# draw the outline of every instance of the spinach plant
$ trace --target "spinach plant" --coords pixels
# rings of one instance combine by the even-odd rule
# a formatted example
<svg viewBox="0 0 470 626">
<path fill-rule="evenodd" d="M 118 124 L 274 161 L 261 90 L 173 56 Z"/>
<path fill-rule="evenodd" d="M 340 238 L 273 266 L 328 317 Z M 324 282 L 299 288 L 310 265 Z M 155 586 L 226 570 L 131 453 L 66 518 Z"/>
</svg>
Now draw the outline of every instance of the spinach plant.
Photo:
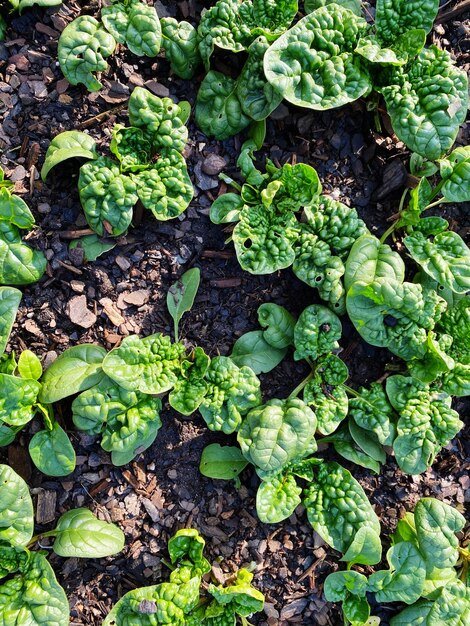
<svg viewBox="0 0 470 626">
<path fill-rule="evenodd" d="M 10 181 L 5 180 L 3 171 L 0 167 L 0 284 L 15 285 L 25 285 L 38 281 L 45 272 L 47 261 L 42 251 L 33 249 L 21 239 L 20 230 L 31 230 L 35 224 L 34 217 L 25 202 L 18 196 L 12 193 Z"/>
<path fill-rule="evenodd" d="M 6 446 L 13 442 L 17 434 L 38 414 L 43 419 L 44 428 L 34 434 L 29 443 L 29 451 L 33 462 L 40 471 L 50 476 L 64 476 L 69 474 L 75 469 L 76 457 L 71 443 L 66 433 L 55 420 L 52 407 L 40 401 L 41 384 L 38 382 L 42 374 L 41 362 L 35 354 L 29 350 L 24 350 L 20 355 L 17 362 L 14 352 L 6 356 L 4 352 L 21 297 L 21 292 L 12 288 L 0 287 L 0 310 L 3 314 L 0 329 L 0 447 Z"/>
<path fill-rule="evenodd" d="M 208 596 L 201 596 L 202 576 L 210 572 L 211 567 L 203 554 L 205 544 L 204 540 L 195 529 L 180 529 L 168 542 L 171 571 L 169 582 L 165 582 L 152 586 L 135 589 L 125 594 L 113 608 L 104 621 L 103 626 L 124 626 L 131 624 L 138 626 L 154 626 L 170 623 L 174 626 L 214 626 L 219 625 L 235 626 L 238 617 L 242 626 L 250 626 L 246 618 L 253 613 L 261 611 L 264 605 L 264 596 L 251 585 L 253 576 L 248 569 L 241 569 L 223 585 L 208 584 Z"/>
<path fill-rule="evenodd" d="M 106 60 L 113 52 L 118 43 L 126 45 L 132 53 L 138 56 L 156 57 L 161 47 L 161 31 L 160 22 L 155 8 L 140 0 L 112 0 L 110 5 L 101 9 L 101 23 L 91 16 L 83 15 L 75 19 L 64 29 L 59 40 L 58 51 L 58 59 L 63 74 L 72 85 L 84 84 L 89 91 L 98 91 L 102 86 L 93 73 L 107 70 L 108 66 Z"/>
<path fill-rule="evenodd" d="M 110 150 L 116 159 L 105 156 L 98 156 L 94 139 L 85 133 L 77 131 L 67 131 L 54 138 L 49 146 L 41 173 L 44 181 L 52 168 L 67 159 L 76 157 L 89 159 L 81 168 L 78 184 L 80 198 L 88 224 L 99 235 L 117 236 L 127 231 L 131 223 L 134 205 L 140 200 L 143 206 L 151 211 L 158 220 L 174 219 L 187 208 L 193 196 L 193 188 L 187 170 L 186 162 L 182 154 L 188 137 L 187 122 L 189 111 L 188 103 L 175 104 L 169 97 L 161 99 L 139 86 L 132 93 L 128 104 L 130 127 L 115 124 Z"/>
<path fill-rule="evenodd" d="M 215 223 L 235 223 L 232 236 L 238 261 L 243 269 L 255 274 L 268 274 L 291 266 L 295 274 L 308 285 L 317 289 L 320 295 L 337 312 L 345 312 L 345 292 L 342 280 L 345 270 L 344 263 L 355 240 L 368 231 L 365 224 L 358 216 L 356 210 L 321 193 L 322 189 L 317 173 L 311 166 L 301 163 L 292 165 L 287 163 L 279 169 L 268 159 L 265 174 L 255 168 L 253 151 L 256 147 L 254 140 L 249 140 L 243 145 L 238 164 L 246 181 L 241 188 L 231 178 L 223 178 L 239 192 L 223 194 L 215 200 L 210 209 L 211 220 Z"/>
<path fill-rule="evenodd" d="M 416 504 L 414 513 L 408 512 L 400 522 L 392 538 L 392 546 L 386 554 L 390 569 L 376 571 L 368 577 L 350 568 L 355 562 L 348 562 L 348 570 L 331 573 L 325 581 L 324 591 L 327 601 L 341 602 L 346 623 L 355 626 L 364 626 L 369 623 L 370 607 L 365 594 L 374 594 L 377 603 L 401 602 L 410 605 L 390 620 L 391 626 L 407 626 L 411 624 L 430 626 L 446 623 L 464 626 L 470 616 L 470 591 L 467 574 L 470 556 L 467 548 L 461 547 L 455 535 L 465 526 L 465 519 L 456 509 L 434 498 L 423 498 Z"/>
<path fill-rule="evenodd" d="M 264 55 L 264 69 L 267 80 L 285 99 L 296 105 L 321 110 L 337 107 L 366 96 L 374 91 L 383 96 L 395 133 L 413 151 L 429 159 L 438 159 L 452 148 L 459 126 L 465 119 L 468 101 L 468 81 L 465 72 L 455 67 L 449 54 L 435 46 L 425 47 L 426 35 L 431 29 L 440 4 L 435 0 L 417 2 L 378 0 L 376 5 L 375 24 L 370 26 L 363 17 L 340 5 L 333 3 L 318 8 L 299 21 L 272 44 Z"/>
<path fill-rule="evenodd" d="M 63 557 L 100 558 L 120 552 L 123 548 L 125 539 L 121 530 L 116 526 L 98 519 L 86 508 L 73 509 L 65 513 L 59 518 L 55 529 L 33 536 L 34 526 L 34 514 L 32 501 L 26 482 L 8 466 L 0 464 L 0 622 L 4 624 L 32 624 L 40 626 L 66 626 L 70 620 L 68 600 L 63 589 L 57 581 L 53 570 L 46 558 L 46 550 L 30 551 L 44 537 L 53 537 L 52 551 Z"/>
<path fill-rule="evenodd" d="M 21 13 L 23 9 L 35 6 L 50 7 L 62 4 L 62 0 L 6 0 L 2 3 L 6 5 L 5 10 L 9 10 L 10 13 L 17 10 Z M 0 13 L 0 42 L 4 40 L 8 26 L 5 17 Z"/>
</svg>

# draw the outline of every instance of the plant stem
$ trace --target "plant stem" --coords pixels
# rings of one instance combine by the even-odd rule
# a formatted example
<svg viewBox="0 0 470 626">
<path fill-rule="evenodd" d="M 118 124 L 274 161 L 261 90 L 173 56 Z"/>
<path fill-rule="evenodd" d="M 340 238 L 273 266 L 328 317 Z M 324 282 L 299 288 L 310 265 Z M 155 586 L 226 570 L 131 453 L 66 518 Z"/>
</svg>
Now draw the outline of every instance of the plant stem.
<svg viewBox="0 0 470 626">
<path fill-rule="evenodd" d="M 359 393 L 355 390 L 347 385 L 343 384 L 342 386 L 345 391 L 354 397 L 359 398 L 361 397 Z"/>
<path fill-rule="evenodd" d="M 57 535 L 59 531 L 55 529 L 50 531 L 49 531 L 37 534 L 38 535 L 33 536 L 29 543 L 28 543 L 26 547 L 29 548 L 39 541 L 41 539 L 45 537 L 53 537 Z"/>
<path fill-rule="evenodd" d="M 383 244 L 389 236 L 393 233 L 395 229 L 397 224 L 398 224 L 399 220 L 396 220 L 385 232 L 381 237 L 380 240 L 380 244 Z"/>
<path fill-rule="evenodd" d="M 447 203 L 451 202 L 443 198 L 442 198 L 438 200 L 426 206 L 426 208 L 422 210 L 424 211 L 427 210 L 436 206 L 440 204 Z"/>
<path fill-rule="evenodd" d="M 296 398 L 314 376 L 314 371 L 312 371 L 291 393 L 288 397 L 288 399 Z"/>
</svg>

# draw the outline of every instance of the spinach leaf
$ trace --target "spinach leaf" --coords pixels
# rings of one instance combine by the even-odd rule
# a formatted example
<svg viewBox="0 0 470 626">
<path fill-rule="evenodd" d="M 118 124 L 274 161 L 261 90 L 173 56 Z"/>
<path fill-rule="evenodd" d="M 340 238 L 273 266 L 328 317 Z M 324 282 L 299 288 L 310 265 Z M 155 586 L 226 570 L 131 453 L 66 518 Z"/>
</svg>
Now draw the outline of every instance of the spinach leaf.
<svg viewBox="0 0 470 626">
<path fill-rule="evenodd" d="M 66 131 L 56 136 L 51 142 L 48 147 L 45 160 L 41 172 L 41 178 L 45 181 L 52 168 L 70 158 L 79 158 L 95 160 L 98 156 L 96 150 L 96 141 L 86 133 L 78 131 Z"/>
<path fill-rule="evenodd" d="M 76 457 L 75 452 L 69 438 L 63 429 L 55 422 L 51 429 L 42 430 L 36 433 L 29 442 L 29 452 L 32 460 L 35 465 L 40 471 L 49 476 L 66 476 L 74 471 L 76 464 Z"/>
<path fill-rule="evenodd" d="M 4 287 L 0 286 L 0 356 L 4 351 L 7 343 L 14 323 L 19 305 L 23 294 L 17 289 L 10 287 Z"/>
<path fill-rule="evenodd" d="M 224 446 L 214 443 L 205 447 L 202 454 L 199 468 L 200 472 L 205 476 L 216 479 L 222 479 L 226 480 L 235 479 L 242 470 L 248 465 L 248 461 L 244 458 L 239 448 L 232 446 Z"/>
<path fill-rule="evenodd" d="M 269 372 L 275 368 L 283 359 L 287 352 L 287 348 L 278 349 L 272 346 L 265 340 L 263 331 L 251 331 L 241 336 L 234 344 L 230 357 L 237 366 L 248 366 L 257 374 Z"/>
<path fill-rule="evenodd" d="M 98 519 L 86 508 L 79 508 L 68 511 L 61 516 L 56 526 L 53 547 L 54 552 L 60 556 L 68 557 L 99 558 L 117 553 L 123 549 L 125 538 L 122 532 L 117 526 Z"/>
<path fill-rule="evenodd" d="M 285 476 L 274 477 L 269 480 L 263 481 L 258 489 L 256 499 L 256 508 L 257 514 L 261 522 L 266 523 L 278 523 L 290 516 L 301 502 L 302 487 L 297 486 L 294 476 L 288 474 Z"/>
<path fill-rule="evenodd" d="M 295 347 L 294 360 L 300 360 L 309 357 L 315 360 L 320 356 L 326 354 L 339 347 L 337 340 L 341 337 L 342 331 L 342 327 L 341 322 L 337 315 L 322 305 L 310 305 L 301 314 L 295 326 L 294 333 L 294 341 Z"/>
<path fill-rule="evenodd" d="M 170 62 L 171 68 L 174 73 L 181 78 L 186 79 L 191 79 L 194 75 L 202 61 L 199 52 L 197 30 L 189 23 L 185 21 L 179 21 L 170 17 L 164 17 L 160 21 L 162 32 L 162 47 L 164 48 L 166 57 Z"/>
<path fill-rule="evenodd" d="M 179 334 L 179 323 L 184 313 L 190 311 L 192 307 L 199 288 L 200 280 L 200 272 L 199 268 L 192 268 L 184 273 L 178 281 L 170 286 L 167 295 L 167 308 L 174 321 L 174 331 L 175 341 L 178 342 Z"/>
<path fill-rule="evenodd" d="M 33 536 L 34 524 L 34 517 L 32 500 L 26 483 L 13 469 L 6 465 L 0 465 L 0 540 L 13 546 L 26 546 Z"/>
</svg>

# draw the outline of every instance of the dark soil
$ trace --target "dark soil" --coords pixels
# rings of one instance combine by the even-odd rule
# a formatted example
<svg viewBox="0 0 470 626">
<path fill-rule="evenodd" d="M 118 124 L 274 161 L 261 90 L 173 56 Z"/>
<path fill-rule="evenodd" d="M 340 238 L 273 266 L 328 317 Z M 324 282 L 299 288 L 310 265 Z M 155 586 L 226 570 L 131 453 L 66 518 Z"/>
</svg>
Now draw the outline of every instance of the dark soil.
<svg viewBox="0 0 470 626">
<path fill-rule="evenodd" d="M 59 33 L 80 12 L 97 16 L 101 2 L 66 1 L 62 8 L 28 10 L 13 19 L 5 44 L 0 44 L 0 163 L 36 216 L 38 226 L 28 241 L 44 250 L 49 261 L 47 275 L 37 284 L 26 288 L 9 349 L 31 348 L 48 363 L 69 346 L 92 341 L 111 349 L 129 334 L 171 333 L 172 325 L 165 303 L 168 286 L 191 266 L 201 267 L 202 282 L 193 310 L 182 319 L 181 334 L 188 345 L 201 345 L 211 356 L 229 354 L 237 337 L 257 327 L 257 307 L 264 302 L 277 302 L 298 315 L 308 304 L 319 301 L 317 294 L 287 271 L 267 276 L 251 276 L 240 269 L 231 244 L 224 245 L 228 233 L 208 219 L 210 203 L 226 187 L 203 171 L 208 155 L 218 154 L 226 161 L 225 171 L 236 178 L 235 160 L 242 140 L 236 138 L 222 143 L 207 139 L 191 122 L 187 158 L 195 189 L 194 201 L 179 220 L 158 223 L 149 213 L 135 215 L 135 227 L 117 241 L 116 247 L 93 263 L 85 263 L 80 255 L 67 249 L 73 233 L 86 227 L 77 192 L 78 163 L 67 163 L 53 171 L 45 185 L 38 175 L 50 139 L 61 131 L 86 128 L 105 149 L 109 144 L 110 130 L 115 122 L 127 123 L 126 100 L 135 85 L 145 85 L 156 94 L 194 101 L 199 80 L 183 81 L 170 75 L 166 59 L 138 59 L 122 47 L 110 58 L 102 92 L 91 94 L 64 81 L 56 59 Z M 209 432 L 199 414 L 184 420 L 165 405 L 162 415 L 163 425 L 155 444 L 128 467 L 115 468 L 96 440 L 72 430 L 70 404 L 65 401 L 57 407 L 59 421 L 69 430 L 78 458 L 76 472 L 62 480 L 51 480 L 31 467 L 26 446 L 36 424 L 7 449 L 8 462 L 31 483 L 38 506 L 39 529 L 45 528 L 65 510 L 86 505 L 104 519 L 119 522 L 127 537 L 125 552 L 102 561 L 50 558 L 70 600 L 73 625 L 99 625 L 112 604 L 128 589 L 165 580 L 169 573 L 161 561 L 168 538 L 180 527 L 195 526 L 207 538 L 207 556 L 220 574 L 254 562 L 256 568 L 255 583 L 266 596 L 266 611 L 250 620 L 257 625 L 335 625 L 342 622 L 336 608 L 323 600 L 322 584 L 326 575 L 338 567 L 338 556 L 312 530 L 300 508 L 286 523 L 270 526 L 257 521 L 254 499 L 257 481 L 250 469 L 243 472 L 239 491 L 233 483 L 208 480 L 197 471 L 202 450 L 209 442 L 228 442 L 225 436 Z M 269 120 L 266 147 L 261 155 L 281 164 L 295 157 L 316 167 L 326 192 L 356 208 L 373 233 L 386 230 L 407 180 L 408 150 L 387 132 L 388 120 L 383 116 L 383 134 L 378 134 L 364 101 L 353 106 L 321 113 L 281 105 Z M 405 510 L 409 510 L 421 496 L 434 495 L 462 510 L 470 498 L 470 445 L 467 428 L 439 456 L 432 469 L 419 476 L 404 476 L 390 457 L 380 476 L 346 463 L 360 481 L 382 521 L 384 542 Z M 366 385 L 382 376 L 393 359 L 388 352 L 365 345 L 345 319 L 342 346 L 351 373 L 350 386 Z M 450 50 L 461 68 L 470 68 L 469 15 L 456 11 L 435 27 L 429 39 Z M 306 372 L 290 355 L 273 373 L 261 376 L 264 398 L 287 396 Z M 197 21 L 202 6 L 213 3 L 187 0 L 156 2 L 160 14 Z M 87 308 L 96 316 L 96 322 L 86 330 L 69 319 L 74 296 L 85 295 Z M 465 239 L 470 226 L 468 207 L 447 206 L 442 213 Z M 468 126 L 462 127 L 457 143 L 468 145 Z M 470 412 L 468 402 L 454 402 L 462 417 Z M 124 297 L 138 291 L 141 297 L 135 305 L 126 303 Z M 377 609 L 386 625 L 392 611 Z M 220 55 L 215 67 L 226 68 L 228 61 Z M 460 6 L 451 2 L 444 11 Z"/>
</svg>

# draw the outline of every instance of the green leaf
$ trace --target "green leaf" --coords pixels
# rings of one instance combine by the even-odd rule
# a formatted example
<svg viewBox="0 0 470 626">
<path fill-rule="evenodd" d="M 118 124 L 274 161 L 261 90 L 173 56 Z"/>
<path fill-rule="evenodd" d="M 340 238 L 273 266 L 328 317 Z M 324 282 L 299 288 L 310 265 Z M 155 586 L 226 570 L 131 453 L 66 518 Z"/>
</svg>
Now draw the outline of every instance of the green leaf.
<svg viewBox="0 0 470 626">
<path fill-rule="evenodd" d="M 26 483 L 13 469 L 6 465 L 0 465 L 0 540 L 14 546 L 26 546 L 33 536 L 34 524 L 34 514 L 32 500 Z"/>
<path fill-rule="evenodd" d="M 389 44 L 393 44 L 397 37 L 407 31 L 414 29 L 424 29 L 427 34 L 431 30 L 439 8 L 439 0 L 412 0 L 405 2 L 394 0 L 377 0 L 376 15 L 375 14 L 377 34 L 383 41 Z"/>
<path fill-rule="evenodd" d="M 93 76 L 93 72 L 101 72 L 106 70 L 109 64 L 104 60 L 114 52 L 116 41 L 101 25 L 97 20 L 87 14 L 77 18 L 66 27 L 60 36 L 58 48 L 58 58 L 61 69 L 66 79 L 73 85 L 81 83 L 85 85 L 89 91 L 98 91 L 103 85 Z"/>
<path fill-rule="evenodd" d="M 244 113 L 237 92 L 237 81 L 211 69 L 206 75 L 201 84 L 197 95 L 195 111 L 195 118 L 197 126 L 209 137 L 214 137 L 218 140 L 223 140 L 237 134 L 247 127 L 251 119 Z"/>
<path fill-rule="evenodd" d="M 402 257 L 385 244 L 381 244 L 378 238 L 370 234 L 365 234 L 358 238 L 353 245 L 345 265 L 344 285 L 347 292 L 354 282 L 372 283 L 376 278 L 391 278 L 399 282 L 403 282 L 405 277 L 405 266 Z"/>
<path fill-rule="evenodd" d="M 199 469 L 202 474 L 210 478 L 228 480 L 236 478 L 248 464 L 238 447 L 230 446 L 224 446 L 214 443 L 205 447 L 202 454 Z"/>
<path fill-rule="evenodd" d="M 450 506 L 434 498 L 421 498 L 415 508 L 416 532 L 419 544 L 419 549 L 424 558 L 429 569 L 436 567 L 441 569 L 454 567 L 458 561 L 459 555 L 458 549 L 459 542 L 455 534 L 461 531 L 465 525 L 465 519 L 462 514 Z"/>
<path fill-rule="evenodd" d="M 344 601 L 350 594 L 358 597 L 365 596 L 366 591 L 367 579 L 363 574 L 355 571 L 338 571 L 328 575 L 325 581 L 324 589 L 325 597 L 328 602 L 337 602 Z"/>
<path fill-rule="evenodd" d="M 199 409 L 210 430 L 221 430 L 226 434 L 233 433 L 240 426 L 243 416 L 254 407 L 259 406 L 261 402 L 260 382 L 255 373 L 248 367 L 244 366 L 240 368 L 228 357 L 214 357 L 211 362 L 205 378 L 208 385 L 208 389 Z"/>
<path fill-rule="evenodd" d="M 241 616 L 246 617 L 256 612 L 262 611 L 264 607 L 264 598 L 263 594 L 254 588 L 251 584 L 254 575 L 245 569 L 239 569 L 234 583 L 227 587 L 209 585 L 208 591 L 220 605 L 232 605 L 236 614 Z"/>
<path fill-rule="evenodd" d="M 347 563 L 349 569 L 353 564 L 374 565 L 381 561 L 382 547 L 379 535 L 371 527 L 365 526 L 358 530 L 352 542 L 343 556 L 340 560 Z"/>
<path fill-rule="evenodd" d="M 380 523 L 365 493 L 360 485 L 345 468 L 334 462 L 325 462 L 316 467 L 316 475 L 314 480 L 304 492 L 304 503 L 309 521 L 312 526 L 329 545 L 345 554 L 360 528 L 367 527 L 371 528 L 376 534 L 380 534 Z"/>
<path fill-rule="evenodd" d="M 440 161 L 440 173 L 443 181 L 444 181 L 441 192 L 445 199 L 451 202 L 459 202 L 470 201 L 470 146 L 458 147 L 449 155 L 444 159 Z"/>
<path fill-rule="evenodd" d="M 352 437 L 348 428 L 344 427 L 339 429 L 332 435 L 328 436 L 324 442 L 332 442 L 336 452 L 346 459 L 356 464 L 366 468 L 377 474 L 380 474 L 380 464 L 376 459 L 371 457 L 368 452 L 364 451 L 356 442 Z"/>
<path fill-rule="evenodd" d="M 110 149 L 120 162 L 121 172 L 133 172 L 148 168 L 152 157 L 152 150 L 151 143 L 145 138 L 144 133 L 141 128 L 125 127 L 117 123 L 113 128 Z"/>
<path fill-rule="evenodd" d="M 188 137 L 188 130 L 185 124 L 187 120 L 186 103 L 176 104 L 168 97 L 160 98 L 142 87 L 136 87 L 129 98 L 128 109 L 130 122 L 133 127 L 142 128 L 144 132 L 152 140 L 153 150 L 157 153 L 166 148 L 170 148 L 182 153 L 185 147 Z"/>
<path fill-rule="evenodd" d="M 196 529 L 188 528 L 177 531 L 168 543 L 168 550 L 171 562 L 174 565 L 186 557 L 195 565 L 198 571 L 193 573 L 199 576 L 206 574 L 211 570 L 211 564 L 203 557 L 203 551 L 205 546 L 205 542 Z"/>
<path fill-rule="evenodd" d="M 33 249 L 22 241 L 19 231 L 17 227 L 9 223 L 0 221 L 0 283 L 12 285 L 23 285 L 32 283 L 37 281 L 41 278 L 45 271 L 47 263 L 46 259 L 42 251 Z"/>
<path fill-rule="evenodd" d="M 13 195 L 7 187 L 0 186 L 0 221 L 4 221 L 18 227 L 18 228 L 30 230 L 35 224 L 35 220 L 33 215 L 24 200 L 17 195 Z"/>
<path fill-rule="evenodd" d="M 365 388 L 359 388 L 359 397 L 355 396 L 349 400 L 349 414 L 359 427 L 372 432 L 376 435 L 379 442 L 384 445 L 391 445 L 395 435 L 395 415 L 384 389 L 380 383 L 372 383 L 369 389 Z"/>
<path fill-rule="evenodd" d="M 443 588 L 439 597 L 434 603 L 428 615 L 427 626 L 440 626 L 444 624 L 451 626 L 466 626 L 470 618 L 470 594 L 469 587 L 464 585 L 461 581 L 456 581 Z"/>
<path fill-rule="evenodd" d="M 10 0 L 13 4 L 17 4 L 17 7 L 20 12 L 25 8 L 31 7 L 31 6 L 35 5 L 44 7 L 48 7 L 57 6 L 62 3 L 62 0 L 18 0 Z"/>
<path fill-rule="evenodd" d="M 425 237 L 421 232 L 415 232 L 404 238 L 403 242 L 412 257 L 424 270 L 428 274 L 439 283 L 457 293 L 466 293 L 470 288 L 470 250 L 460 236 L 454 232 L 442 232 L 431 239 Z"/>
<path fill-rule="evenodd" d="M 353 624 L 361 624 L 361 626 L 371 624 L 369 620 L 370 612 L 370 606 L 366 598 L 359 598 L 351 595 L 342 602 L 343 616 Z"/>
<path fill-rule="evenodd" d="M 337 315 L 322 305 L 310 305 L 301 314 L 295 326 L 294 333 L 294 341 L 295 347 L 294 360 L 300 360 L 309 357 L 315 360 L 320 356 L 326 354 L 339 347 L 337 340 L 341 338 L 342 328 L 341 322 Z"/>
<path fill-rule="evenodd" d="M 89 226 L 100 236 L 107 234 L 117 236 L 124 233 L 128 228 L 132 220 L 133 208 L 138 199 L 137 186 L 130 177 L 120 173 L 119 166 L 112 160 L 106 157 L 100 157 L 95 160 L 84 164 L 80 169 L 80 174 L 78 184 L 80 199 Z"/>
<path fill-rule="evenodd" d="M 167 294 L 167 308 L 174 321 L 174 331 L 175 341 L 178 341 L 179 333 L 179 323 L 184 313 L 190 311 L 193 305 L 200 283 L 200 272 L 199 268 L 192 268 L 183 274 L 179 280 L 171 285 Z"/>
<path fill-rule="evenodd" d="M 297 486 L 295 478 L 291 475 L 275 477 L 268 481 L 262 481 L 257 491 L 256 504 L 257 514 L 261 522 L 270 524 L 280 522 L 289 517 L 301 502 L 300 496 L 302 492 L 302 488 Z"/>
<path fill-rule="evenodd" d="M 18 372 L 21 377 L 25 379 L 29 379 L 38 380 L 41 378 L 43 372 L 41 363 L 39 359 L 32 351 L 28 350 L 24 350 L 20 355 L 18 362 Z"/>
<path fill-rule="evenodd" d="M 410 172 L 413 176 L 420 177 L 429 177 L 434 175 L 438 170 L 438 166 L 432 162 L 427 160 L 421 156 L 416 153 L 412 153 L 410 159 L 409 164 Z"/>
<path fill-rule="evenodd" d="M 170 390 L 175 384 L 181 374 L 181 363 L 185 356 L 185 350 L 183 345 L 178 343 L 172 343 L 169 337 L 158 333 L 142 339 L 135 335 L 128 336 L 122 341 L 121 345 L 108 353 L 103 362 L 103 372 L 122 387 L 130 391 L 140 391 L 145 394 L 157 395 Z"/>
<path fill-rule="evenodd" d="M 238 194 L 232 193 L 226 193 L 219 196 L 212 204 L 210 210 L 210 218 L 213 223 L 217 224 L 234 222 L 239 220 L 240 211 L 243 207 L 244 204 L 242 199 Z"/>
<path fill-rule="evenodd" d="M 43 554 L 39 553 L 29 553 L 27 562 L 22 569 L 21 574 L 7 580 L 0 588 L 0 624 L 13 624 L 33 626 L 67 626 L 70 620 L 69 615 L 69 606 L 66 594 L 57 581 L 53 570 Z"/>
<path fill-rule="evenodd" d="M 120 431 L 116 432 L 113 427 L 112 435 L 116 441 L 120 437 L 118 445 L 112 440 L 108 447 L 108 444 L 105 438 L 107 432 L 105 431 L 102 443 L 102 447 L 107 450 L 112 446 L 111 455 L 111 461 L 113 465 L 118 466 L 126 465 L 132 461 L 140 454 L 150 447 L 154 443 L 161 425 L 161 421 L 157 415 L 157 418 L 151 421 L 140 420 L 137 425 L 132 417 L 128 420 L 128 424 L 123 424 Z"/>
<path fill-rule="evenodd" d="M 170 63 L 171 69 L 178 77 L 185 79 L 192 79 L 202 61 L 199 52 L 197 30 L 189 23 L 185 21 L 179 21 L 170 17 L 164 17 L 160 20 L 162 31 L 162 46 L 165 51 L 165 56 Z"/>
<path fill-rule="evenodd" d="M 411 604 L 417 601 L 421 596 L 426 576 L 426 568 L 425 563 L 418 549 L 411 543 L 404 541 L 391 547 L 387 553 L 387 560 L 391 569 L 376 572 L 369 577 L 368 584 L 368 591 L 374 592 L 377 602 L 403 602 Z"/>
<path fill-rule="evenodd" d="M 190 415 L 199 407 L 205 396 L 208 390 L 208 385 L 204 378 L 210 365 L 211 360 L 204 352 L 202 348 L 197 347 L 190 356 L 189 360 L 183 362 L 182 367 L 182 375 L 178 380 L 170 393 L 169 398 L 170 406 L 183 415 Z"/>
<path fill-rule="evenodd" d="M 35 412 L 34 407 L 41 389 L 41 385 L 36 380 L 30 379 L 25 379 L 11 375 L 0 373 L 0 387 L 1 391 L 0 398 L 0 421 L 12 426 L 23 426 L 29 422 L 33 417 Z"/>
<path fill-rule="evenodd" d="M 17 433 L 23 428 L 21 427 L 11 428 L 1 423 L 0 424 L 0 447 L 4 447 L 9 445 L 13 442 L 15 438 Z"/>
<path fill-rule="evenodd" d="M 421 600 L 415 604 L 402 610 L 399 614 L 391 618 L 390 626 L 410 626 L 411 623 L 414 626 L 427 626 L 427 620 L 430 610 L 434 606 L 432 602 Z"/>
<path fill-rule="evenodd" d="M 131 175 L 137 187 L 137 194 L 145 208 L 151 210 L 157 220 L 165 220 L 172 219 L 180 215 L 188 206 L 194 195 L 193 186 L 188 174 L 186 162 L 183 156 L 175 149 L 162 149 L 161 153 L 155 164 L 143 171 Z"/>
<path fill-rule="evenodd" d="M 265 303 L 259 307 L 257 313 L 260 326 L 265 329 L 263 332 L 263 337 L 266 342 L 273 347 L 279 349 L 284 349 L 293 344 L 294 340 L 294 329 L 296 320 L 285 308 L 274 303 Z"/>
<path fill-rule="evenodd" d="M 340 386 L 329 387 L 327 384 L 324 384 L 319 376 L 315 376 L 304 388 L 303 399 L 306 403 L 314 409 L 318 421 L 317 428 L 318 432 L 324 435 L 328 435 L 335 431 L 338 426 L 348 414 L 348 397 L 344 389 Z"/>
<path fill-rule="evenodd" d="M 4 353 L 16 316 L 17 312 L 22 296 L 21 291 L 11 287 L 4 287 L 0 286 L 0 355 Z"/>
<path fill-rule="evenodd" d="M 355 15 L 360 16 L 362 15 L 362 5 L 361 0 L 304 0 L 304 9 L 307 14 L 312 12 L 321 7 L 323 7 L 333 3 L 337 4 L 353 12 Z"/>
<path fill-rule="evenodd" d="M 315 434 L 317 421 L 314 413 L 303 401 L 297 398 L 283 400 L 274 399 L 263 405 L 251 410 L 246 417 L 238 433 L 238 439 L 243 455 L 258 468 L 266 472 L 278 472 L 288 464 L 299 460 L 316 450 Z"/>
<path fill-rule="evenodd" d="M 291 28 L 274 42 L 265 55 L 264 68 L 267 79 L 284 98 L 295 105 L 320 110 L 341 106 L 369 93 L 372 87 L 369 73 L 361 57 L 353 54 L 358 42 L 368 31 L 367 21 L 335 3 L 316 10 L 300 20 Z"/>
<path fill-rule="evenodd" d="M 370 457 L 379 463 L 383 465 L 386 461 L 386 455 L 382 445 L 380 445 L 375 434 L 367 429 L 362 428 L 353 420 L 349 420 L 348 425 L 349 431 L 354 441 L 359 447 L 362 450 Z"/>
<path fill-rule="evenodd" d="M 116 241 L 102 240 L 98 235 L 94 234 L 95 235 L 87 235 L 74 240 L 69 245 L 69 249 L 81 248 L 84 252 L 84 257 L 85 261 L 90 262 L 94 261 L 103 254 L 113 249 L 116 245 Z"/>
<path fill-rule="evenodd" d="M 468 102 L 468 82 L 466 73 L 454 66 L 448 53 L 432 46 L 422 50 L 416 59 L 404 69 L 397 67 L 387 86 L 377 88 L 384 97 L 395 133 L 410 149 L 429 160 L 437 160 L 452 147 L 460 126 L 465 119 Z"/>
<path fill-rule="evenodd" d="M 115 524 L 111 524 L 98 519 L 87 508 L 79 508 L 68 511 L 60 517 L 55 530 L 56 534 L 53 546 L 54 552 L 60 556 L 67 557 L 94 558 L 101 558 L 118 553 L 123 549 L 125 540 L 124 534 Z"/>
<path fill-rule="evenodd" d="M 56 423 L 54 423 L 52 430 L 42 430 L 36 433 L 30 441 L 28 449 L 32 460 L 35 465 L 40 471 L 49 476 L 66 476 L 74 471 L 76 464 L 76 459 L 75 452 L 69 438 L 64 430 Z"/>
<path fill-rule="evenodd" d="M 143 3 L 139 2 L 133 6 L 131 5 L 128 15 L 129 21 L 126 33 L 126 43 L 130 51 L 134 54 L 141 56 L 155 57 L 160 50 L 161 44 L 161 28 L 160 23 L 156 9 Z"/>
<path fill-rule="evenodd" d="M 40 401 L 46 404 L 50 404 L 89 388 L 99 383 L 104 374 L 102 368 L 103 360 L 107 352 L 99 346 L 91 344 L 82 344 L 65 350 L 46 370 L 41 381 L 42 387 L 39 396 Z"/>
<path fill-rule="evenodd" d="M 362 338 L 373 346 L 386 347 L 395 354 L 406 360 L 425 355 L 427 330 L 431 330 L 446 307 L 446 302 L 433 291 L 411 283 L 401 283 L 392 278 L 379 278 L 370 283 L 354 282 L 348 292 L 346 302 L 347 310 L 350 318 Z"/>
<path fill-rule="evenodd" d="M 360 39 L 354 51 L 357 54 L 365 58 L 370 63 L 388 66 L 400 66 L 405 64 L 407 60 L 406 55 L 397 54 L 395 50 L 391 48 L 383 48 L 380 41 L 374 37 L 369 36 Z"/>
<path fill-rule="evenodd" d="M 41 172 L 42 180 L 45 181 L 51 169 L 57 165 L 70 158 L 79 158 L 95 160 L 98 156 L 96 150 L 96 141 L 86 133 L 78 131 L 67 131 L 61 133 L 54 138 L 49 145 L 47 150 L 45 160 Z"/>
<path fill-rule="evenodd" d="M 239 366 L 248 366 L 257 374 L 271 372 L 283 359 L 287 352 L 287 348 L 279 349 L 274 347 L 265 340 L 263 331 L 251 331 L 241 336 L 234 344 L 230 357 L 235 364 Z"/>
</svg>

